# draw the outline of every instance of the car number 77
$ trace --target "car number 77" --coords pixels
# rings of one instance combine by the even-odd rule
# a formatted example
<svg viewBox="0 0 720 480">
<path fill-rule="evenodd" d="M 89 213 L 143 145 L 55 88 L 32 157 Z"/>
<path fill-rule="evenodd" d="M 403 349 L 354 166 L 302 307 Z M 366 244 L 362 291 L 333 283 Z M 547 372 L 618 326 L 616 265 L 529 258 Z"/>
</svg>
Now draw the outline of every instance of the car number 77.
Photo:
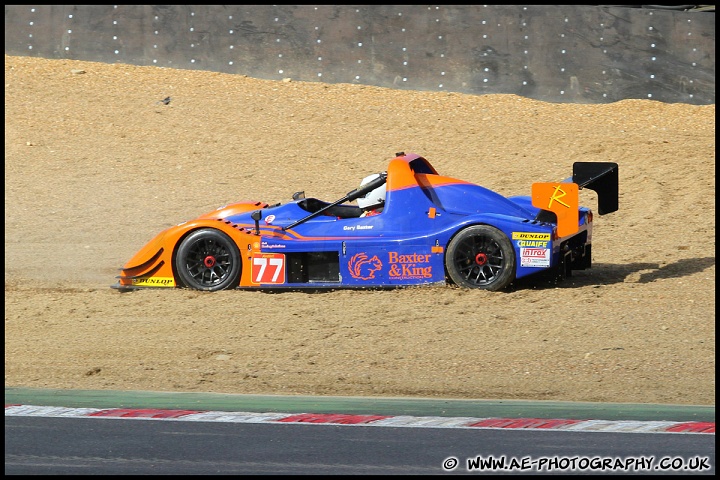
<svg viewBox="0 0 720 480">
<path fill-rule="evenodd" d="M 253 256 L 252 277 L 254 283 L 261 283 L 280 284 L 285 283 L 284 264 L 285 266 L 285 255 L 281 254 L 262 254 Z"/>
</svg>

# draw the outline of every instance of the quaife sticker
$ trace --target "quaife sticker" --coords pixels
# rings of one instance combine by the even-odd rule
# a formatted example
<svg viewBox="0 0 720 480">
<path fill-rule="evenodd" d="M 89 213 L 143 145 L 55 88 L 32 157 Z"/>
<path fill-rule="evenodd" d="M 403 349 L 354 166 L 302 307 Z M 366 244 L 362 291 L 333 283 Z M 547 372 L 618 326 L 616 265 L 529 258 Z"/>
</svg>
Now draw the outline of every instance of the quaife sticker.
<svg viewBox="0 0 720 480">
<path fill-rule="evenodd" d="M 521 267 L 550 267 L 550 249 L 546 248 L 520 248 L 520 263 Z"/>
<path fill-rule="evenodd" d="M 174 278 L 170 277 L 152 277 L 148 278 L 138 278 L 132 279 L 132 284 L 135 286 L 158 287 L 174 287 L 175 283 Z"/>
</svg>

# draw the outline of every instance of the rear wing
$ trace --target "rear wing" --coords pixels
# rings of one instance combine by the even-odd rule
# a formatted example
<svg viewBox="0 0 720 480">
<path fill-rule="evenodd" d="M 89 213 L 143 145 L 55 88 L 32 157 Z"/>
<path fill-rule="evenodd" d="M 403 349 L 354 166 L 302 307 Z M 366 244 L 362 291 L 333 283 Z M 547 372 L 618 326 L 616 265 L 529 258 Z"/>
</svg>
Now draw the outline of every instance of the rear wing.
<svg viewBox="0 0 720 480">
<path fill-rule="evenodd" d="M 560 182 L 533 183 L 532 188 L 532 205 L 544 211 L 551 212 L 556 217 L 558 234 L 561 237 L 575 233 L 579 228 L 578 210 L 579 206 L 579 190 L 585 188 L 593 190 L 598 194 L 598 214 L 603 215 L 618 211 L 619 185 L 618 164 L 610 162 L 574 162 L 573 167 L 573 176 Z"/>
</svg>

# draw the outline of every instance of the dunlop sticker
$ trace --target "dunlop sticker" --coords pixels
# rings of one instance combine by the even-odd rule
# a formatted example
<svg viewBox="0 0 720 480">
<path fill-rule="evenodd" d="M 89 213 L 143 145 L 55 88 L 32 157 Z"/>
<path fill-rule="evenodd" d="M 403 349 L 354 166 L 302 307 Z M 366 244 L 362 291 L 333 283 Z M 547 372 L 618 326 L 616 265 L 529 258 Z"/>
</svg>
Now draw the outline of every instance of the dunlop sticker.
<svg viewBox="0 0 720 480">
<path fill-rule="evenodd" d="M 148 278 L 137 278 L 132 280 L 132 284 L 135 286 L 160 287 L 174 287 L 175 283 L 174 278 L 170 277 L 152 277 Z"/>
<path fill-rule="evenodd" d="M 512 232 L 512 240 L 531 240 L 548 241 L 551 239 L 551 235 L 549 233 L 527 232 Z"/>
</svg>

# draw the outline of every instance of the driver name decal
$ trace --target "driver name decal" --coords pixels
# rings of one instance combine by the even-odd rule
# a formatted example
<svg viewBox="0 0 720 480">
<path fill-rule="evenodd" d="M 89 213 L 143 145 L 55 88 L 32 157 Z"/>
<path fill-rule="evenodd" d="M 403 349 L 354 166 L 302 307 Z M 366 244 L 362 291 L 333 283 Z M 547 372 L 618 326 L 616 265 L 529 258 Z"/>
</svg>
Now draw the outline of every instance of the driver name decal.
<svg viewBox="0 0 720 480">
<path fill-rule="evenodd" d="M 388 272 L 389 278 L 393 280 L 418 279 L 426 279 L 432 277 L 432 267 L 430 266 L 431 254 L 400 254 L 397 252 L 388 252 L 388 261 L 390 266 Z"/>
<path fill-rule="evenodd" d="M 366 230 L 370 230 L 374 228 L 374 226 L 372 225 L 353 225 L 351 226 L 344 226 L 343 229 L 345 231 Z"/>
<path fill-rule="evenodd" d="M 251 278 L 253 283 L 262 284 L 281 284 L 285 283 L 285 254 L 264 253 L 257 255 L 253 255 L 252 260 L 252 269 Z"/>
</svg>

